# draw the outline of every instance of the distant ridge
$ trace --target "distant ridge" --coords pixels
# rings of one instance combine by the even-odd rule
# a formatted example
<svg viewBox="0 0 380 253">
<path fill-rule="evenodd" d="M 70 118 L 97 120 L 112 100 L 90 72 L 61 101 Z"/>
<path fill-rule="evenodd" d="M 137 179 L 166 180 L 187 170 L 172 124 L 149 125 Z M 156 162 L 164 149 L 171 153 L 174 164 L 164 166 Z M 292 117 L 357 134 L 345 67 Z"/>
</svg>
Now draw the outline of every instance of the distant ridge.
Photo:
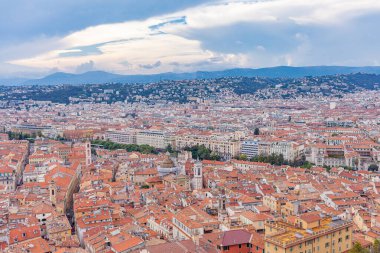
<svg viewBox="0 0 380 253">
<path fill-rule="evenodd" d="M 380 66 L 357 67 L 337 66 L 321 66 L 299 67 L 278 66 L 276 67 L 252 69 L 248 68 L 238 68 L 219 71 L 201 71 L 190 73 L 166 73 L 147 75 L 124 75 L 114 74 L 102 71 L 92 71 L 80 74 L 74 74 L 59 72 L 52 74 L 40 79 L 32 79 L 28 80 L 22 79 L 0 79 L 0 85 L 46 85 L 69 84 L 73 85 L 86 84 L 117 83 L 144 83 L 155 82 L 163 80 L 208 79 L 213 78 L 234 77 L 238 76 L 249 77 L 268 77 L 273 78 L 277 77 L 292 78 L 296 78 L 308 76 L 318 76 L 355 73 L 380 74 Z"/>
</svg>

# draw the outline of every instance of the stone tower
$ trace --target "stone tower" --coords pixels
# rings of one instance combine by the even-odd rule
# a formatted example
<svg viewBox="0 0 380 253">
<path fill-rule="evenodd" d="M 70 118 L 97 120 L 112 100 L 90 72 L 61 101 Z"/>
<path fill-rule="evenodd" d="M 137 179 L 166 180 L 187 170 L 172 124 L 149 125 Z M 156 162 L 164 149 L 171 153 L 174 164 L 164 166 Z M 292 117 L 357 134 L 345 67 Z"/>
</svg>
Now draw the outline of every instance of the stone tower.
<svg viewBox="0 0 380 253">
<path fill-rule="evenodd" d="M 202 163 L 198 160 L 197 160 L 194 165 L 193 169 L 193 173 L 194 175 L 192 181 L 193 190 L 203 189 L 203 180 L 202 167 Z"/>
</svg>

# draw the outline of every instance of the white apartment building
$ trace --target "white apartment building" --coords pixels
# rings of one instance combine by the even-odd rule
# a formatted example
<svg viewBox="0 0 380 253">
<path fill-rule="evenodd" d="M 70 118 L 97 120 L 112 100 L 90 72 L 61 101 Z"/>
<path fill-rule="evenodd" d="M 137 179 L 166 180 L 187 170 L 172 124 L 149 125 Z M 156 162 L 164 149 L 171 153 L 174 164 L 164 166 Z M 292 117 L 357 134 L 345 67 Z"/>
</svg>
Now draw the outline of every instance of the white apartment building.
<svg viewBox="0 0 380 253">
<path fill-rule="evenodd" d="M 109 130 L 111 131 L 106 131 L 105 135 L 105 139 L 116 143 L 125 144 L 136 144 L 136 133 L 133 131 L 113 131 Z"/>
<path fill-rule="evenodd" d="M 232 139 L 223 138 L 219 138 L 215 136 L 201 136 L 188 135 L 184 136 L 176 136 L 175 143 L 175 149 L 182 149 L 186 147 L 190 147 L 198 145 L 203 145 L 207 148 L 223 157 L 223 158 L 228 159 L 232 158 L 240 153 L 240 141 Z"/>
<path fill-rule="evenodd" d="M 297 143 L 289 141 L 279 141 L 277 142 L 272 142 L 270 148 L 270 153 L 273 154 L 282 154 L 285 160 L 293 161 L 298 158 L 303 154 L 304 149 L 304 145 L 301 145 Z"/>
<path fill-rule="evenodd" d="M 6 192 L 13 192 L 16 188 L 16 175 L 14 171 L 11 167 L 7 166 L 5 166 L 0 168 L 0 185 L 4 186 Z"/>
<path fill-rule="evenodd" d="M 142 145 L 146 144 L 160 149 L 164 149 L 170 144 L 174 145 L 172 139 L 169 135 L 162 131 L 154 130 L 144 130 L 140 131 L 132 129 L 129 130 L 119 131 L 108 130 L 105 134 L 105 138 L 113 142 L 123 144 L 133 144 Z"/>
<path fill-rule="evenodd" d="M 155 148 L 164 149 L 167 147 L 170 142 L 170 138 L 163 131 L 151 130 L 146 130 L 142 131 L 139 131 L 136 135 L 136 144 L 140 145 L 145 144 L 155 147 Z"/>
<path fill-rule="evenodd" d="M 259 155 L 259 142 L 254 140 L 246 140 L 241 143 L 241 154 L 242 154 L 246 155 L 249 159 L 251 158 Z"/>
</svg>

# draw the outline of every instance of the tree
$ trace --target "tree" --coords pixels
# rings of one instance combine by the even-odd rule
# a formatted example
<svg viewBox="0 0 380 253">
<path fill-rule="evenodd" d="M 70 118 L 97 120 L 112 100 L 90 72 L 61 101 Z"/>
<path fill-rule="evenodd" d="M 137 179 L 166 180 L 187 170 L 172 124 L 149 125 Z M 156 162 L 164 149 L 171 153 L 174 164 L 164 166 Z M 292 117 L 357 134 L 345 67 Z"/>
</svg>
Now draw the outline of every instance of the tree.
<svg viewBox="0 0 380 253">
<path fill-rule="evenodd" d="M 259 135 L 260 133 L 260 132 L 259 128 L 255 128 L 254 133 L 254 135 Z"/>
<path fill-rule="evenodd" d="M 107 141 L 103 140 L 91 140 L 92 144 L 100 145 L 103 146 L 104 149 L 114 150 L 119 149 L 124 149 L 128 151 L 129 152 L 137 151 L 138 152 L 146 154 L 156 154 L 158 153 L 156 149 L 153 147 L 149 145 L 144 144 L 140 145 L 132 144 L 125 144 L 115 143 L 108 140 Z"/>
<path fill-rule="evenodd" d="M 194 158 L 198 158 L 201 160 L 205 160 L 203 159 L 210 160 L 221 160 L 221 157 L 216 153 L 207 148 L 203 145 L 194 145 L 196 146 L 189 147 L 185 147 L 184 150 L 193 152 L 192 153 L 192 157 Z"/>
<path fill-rule="evenodd" d="M 380 241 L 377 239 L 376 238 L 373 244 L 373 253 L 380 253 Z"/>
<path fill-rule="evenodd" d="M 209 160 L 210 159 L 211 160 L 220 161 L 221 160 L 221 156 L 219 155 L 215 152 L 211 152 Z"/>
<path fill-rule="evenodd" d="M 243 160 L 244 161 L 248 160 L 248 158 L 246 154 L 240 154 L 238 158 L 239 160 Z"/>
<path fill-rule="evenodd" d="M 166 152 L 173 153 L 174 150 L 173 149 L 171 144 L 168 144 L 165 150 Z"/>
<path fill-rule="evenodd" d="M 356 242 L 353 247 L 349 250 L 349 253 L 368 253 L 370 252 L 366 249 L 362 247 L 360 243 Z"/>
<path fill-rule="evenodd" d="M 377 164 L 372 164 L 368 167 L 368 171 L 378 171 L 379 167 Z"/>
</svg>

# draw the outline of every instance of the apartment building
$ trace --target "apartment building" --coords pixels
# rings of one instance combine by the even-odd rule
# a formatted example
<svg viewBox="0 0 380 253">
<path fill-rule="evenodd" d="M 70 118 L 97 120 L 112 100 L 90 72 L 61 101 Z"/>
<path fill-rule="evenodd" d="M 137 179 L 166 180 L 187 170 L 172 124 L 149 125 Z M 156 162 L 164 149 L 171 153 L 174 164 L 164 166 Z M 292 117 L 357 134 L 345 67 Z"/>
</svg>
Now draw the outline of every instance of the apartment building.
<svg viewBox="0 0 380 253">
<path fill-rule="evenodd" d="M 0 185 L 4 187 L 6 192 L 11 192 L 15 190 L 16 188 L 16 176 L 15 172 L 11 167 L 7 166 L 4 166 L 0 167 Z"/>
<path fill-rule="evenodd" d="M 203 145 L 207 148 L 223 157 L 223 158 L 228 159 L 232 158 L 240 153 L 240 141 L 235 139 L 225 138 L 217 138 L 216 136 L 185 135 L 181 136 L 176 136 L 175 145 L 176 149 L 182 149 L 186 147 L 190 147 L 198 145 Z"/>
<path fill-rule="evenodd" d="M 322 166 L 326 165 L 331 167 L 346 166 L 352 167 L 360 169 L 366 169 L 370 164 L 374 163 L 378 163 L 378 156 L 377 147 L 375 146 L 359 144 L 347 143 L 343 145 L 328 145 L 320 143 L 311 146 L 311 151 L 310 156 L 306 159 L 318 166 Z"/>
<path fill-rule="evenodd" d="M 155 148 L 164 149 L 168 146 L 169 142 L 169 140 L 165 132 L 156 130 L 148 130 L 144 131 L 139 131 L 136 135 L 136 144 L 141 145 L 146 144 L 155 147 Z"/>
<path fill-rule="evenodd" d="M 181 240 L 189 239 L 193 239 L 196 237 L 206 233 L 209 233 L 218 229 L 219 227 L 219 222 L 211 216 L 202 210 L 197 207 L 192 206 L 188 206 L 179 212 L 174 216 L 172 221 L 173 225 L 173 238 Z"/>
<path fill-rule="evenodd" d="M 246 155 L 249 159 L 251 158 L 259 155 L 259 142 L 254 140 L 246 140 L 241 143 L 241 154 L 242 154 Z"/>
<path fill-rule="evenodd" d="M 120 131 L 110 130 L 105 132 L 105 139 L 109 140 L 116 143 L 126 144 L 149 145 L 159 149 L 165 149 L 169 144 L 173 144 L 169 135 L 162 131 L 154 130 L 141 130 L 143 131 L 132 130 Z"/>
<path fill-rule="evenodd" d="M 275 141 L 277 142 L 272 142 L 270 146 L 270 154 L 282 154 L 285 160 L 292 161 L 293 161 L 298 158 L 303 154 L 304 146 L 292 141 Z"/>
<path fill-rule="evenodd" d="M 110 130 L 105 132 L 105 139 L 116 143 L 125 144 L 136 144 L 136 133 L 133 131 L 114 131 Z"/>
<path fill-rule="evenodd" d="M 335 217 L 323 217 L 317 213 L 308 213 L 297 217 L 293 216 L 291 219 L 285 220 L 277 220 L 267 221 L 265 225 L 265 253 L 285 253 L 289 252 L 296 253 L 336 253 L 347 252 L 352 246 L 352 230 L 353 224 Z"/>
</svg>

